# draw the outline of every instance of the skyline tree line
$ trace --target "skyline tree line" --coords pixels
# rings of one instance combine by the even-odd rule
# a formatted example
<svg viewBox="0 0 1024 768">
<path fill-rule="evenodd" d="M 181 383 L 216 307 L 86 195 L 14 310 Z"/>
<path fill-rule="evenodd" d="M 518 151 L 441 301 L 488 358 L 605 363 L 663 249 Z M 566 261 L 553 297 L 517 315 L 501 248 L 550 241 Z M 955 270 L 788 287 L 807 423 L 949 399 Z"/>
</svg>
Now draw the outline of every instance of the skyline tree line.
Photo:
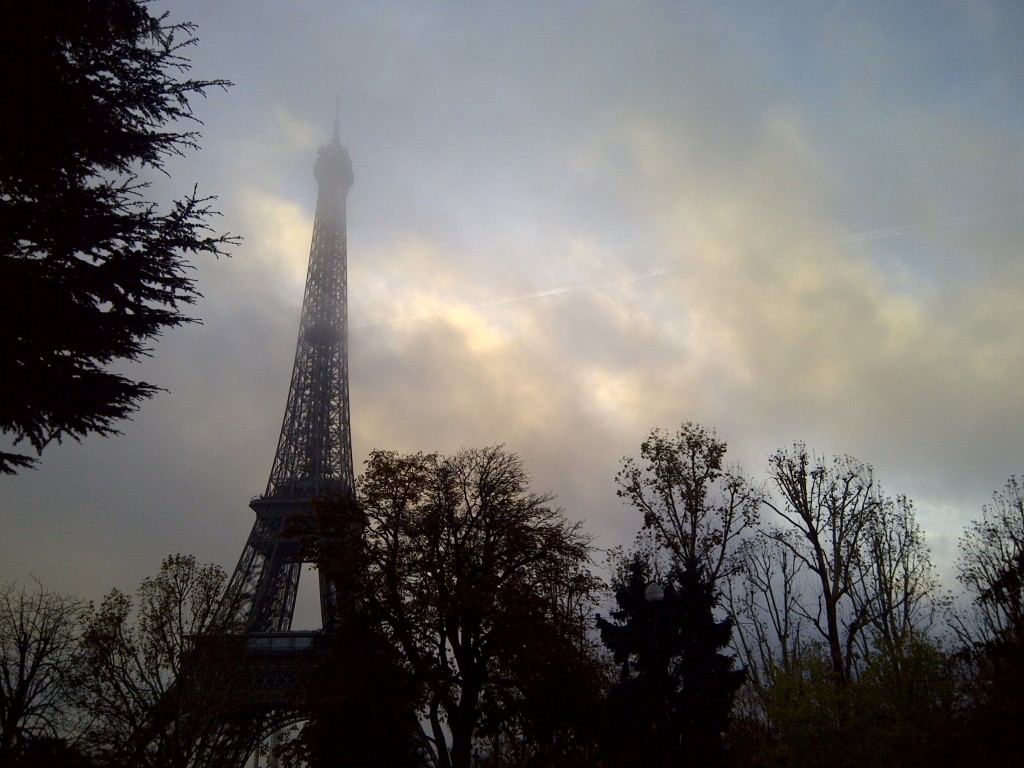
<svg viewBox="0 0 1024 768">
<path fill-rule="evenodd" d="M 632 549 L 612 551 L 602 580 L 590 536 L 532 488 L 520 459 L 499 446 L 444 455 L 373 452 L 358 482 L 356 501 L 323 500 L 314 557 L 343 594 L 328 656 L 308 697 L 309 722 L 280 751 L 289 764 L 480 766 L 573 765 L 678 765 L 699 755 L 703 765 L 942 765 L 964 760 L 988 765 L 1019 744 L 1012 718 L 1021 713 L 1021 578 L 1024 573 L 1024 485 L 1012 476 L 961 537 L 957 570 L 964 600 L 957 606 L 939 582 L 909 498 L 884 494 L 869 466 L 848 457 L 823 459 L 800 444 L 773 454 L 761 485 L 725 466 L 726 445 L 712 430 L 688 423 L 673 433 L 654 430 L 618 473 L 619 494 L 636 513 L 638 536 Z M 226 573 L 177 554 L 131 596 L 113 590 L 98 606 L 36 588 L 8 584 L 0 595 L 0 763 L 72 765 L 194 765 L 214 731 L 223 702 L 190 700 L 175 686 L 199 637 L 240 631 L 220 605 Z M 353 669 L 353 654 L 368 661 Z"/>
</svg>

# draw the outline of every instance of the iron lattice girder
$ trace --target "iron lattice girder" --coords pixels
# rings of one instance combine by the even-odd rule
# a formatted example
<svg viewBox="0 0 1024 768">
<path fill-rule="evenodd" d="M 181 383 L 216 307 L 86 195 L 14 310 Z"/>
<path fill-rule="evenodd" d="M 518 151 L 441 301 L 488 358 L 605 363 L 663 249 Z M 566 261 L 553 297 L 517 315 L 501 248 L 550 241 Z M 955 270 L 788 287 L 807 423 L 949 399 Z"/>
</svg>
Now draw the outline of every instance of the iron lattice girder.
<svg viewBox="0 0 1024 768">
<path fill-rule="evenodd" d="M 280 437 L 265 496 L 317 497 L 329 492 L 352 494 L 354 484 L 349 404 L 348 354 L 346 196 L 352 182 L 351 164 L 343 147 L 336 143 L 320 150 L 315 170 L 320 187 L 295 360 Z"/>
<path fill-rule="evenodd" d="M 208 636 L 198 642 L 193 664 L 198 666 L 198 679 L 218 681 L 224 690 L 216 691 L 204 690 L 206 697 L 215 694 L 226 712 L 243 712 L 249 708 L 276 708 L 292 711 L 301 711 L 305 704 L 305 693 L 319 662 L 330 651 L 330 638 L 318 632 L 275 632 Z"/>
<path fill-rule="evenodd" d="M 219 711 L 219 727 L 211 739 L 207 740 L 196 764 L 212 767 L 241 766 L 252 752 L 273 733 L 307 718 L 304 693 L 312 680 L 317 664 L 329 651 L 329 639 L 319 632 L 286 632 L 282 633 L 251 633 L 247 635 L 217 635 L 204 637 L 198 642 L 191 660 L 191 672 L 195 679 L 202 682 L 202 689 L 197 691 L 199 706 L 216 700 Z"/>
<path fill-rule="evenodd" d="M 285 632 L 290 629 L 302 566 L 306 559 L 305 543 L 314 532 L 315 516 L 311 502 L 303 499 L 275 499 L 257 498 L 250 503 L 257 517 L 226 593 L 225 607 L 242 618 L 247 632 Z"/>
</svg>

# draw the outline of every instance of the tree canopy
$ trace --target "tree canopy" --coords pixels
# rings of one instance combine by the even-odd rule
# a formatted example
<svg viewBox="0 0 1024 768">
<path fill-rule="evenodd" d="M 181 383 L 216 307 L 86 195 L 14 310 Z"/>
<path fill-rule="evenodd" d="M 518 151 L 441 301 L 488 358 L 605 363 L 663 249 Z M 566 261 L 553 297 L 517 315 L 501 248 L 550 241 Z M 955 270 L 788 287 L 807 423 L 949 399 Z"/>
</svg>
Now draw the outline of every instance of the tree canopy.
<svg viewBox="0 0 1024 768">
<path fill-rule="evenodd" d="M 487 735 L 495 746 L 512 728 L 520 741 L 527 740 L 539 764 L 554 764 L 554 752 L 572 749 L 587 711 L 585 691 L 597 693 L 601 668 L 592 654 L 583 619 L 599 584 L 590 572 L 590 545 L 579 524 L 569 523 L 547 495 L 533 493 L 519 458 L 499 447 L 462 451 L 452 456 L 374 452 L 357 487 L 367 522 L 366 537 L 369 610 L 374 610 L 420 688 L 424 732 L 435 766 L 469 768 L 475 741 Z"/>
<path fill-rule="evenodd" d="M 95 758 L 110 765 L 179 768 L 195 765 L 198 757 L 215 738 L 229 694 L 228 688 L 232 670 L 202 663 L 201 646 L 203 638 L 241 629 L 237 616 L 221 603 L 227 576 L 219 566 L 198 564 L 194 557 L 178 554 L 165 558 L 156 576 L 144 578 L 133 598 L 114 589 L 96 606 L 90 606 L 83 619 L 78 663 L 83 675 L 78 691 L 81 707 L 90 717 L 81 741 Z"/>
<path fill-rule="evenodd" d="M 716 766 L 722 758 L 722 736 L 728 725 L 734 696 L 743 682 L 746 670 L 735 668 L 733 656 L 723 652 L 731 637 L 732 619 L 716 620 L 714 613 L 717 601 L 712 584 L 694 568 L 683 570 L 674 567 L 657 582 L 650 564 L 637 552 L 628 562 L 621 563 L 612 583 L 616 605 L 609 618 L 596 617 L 602 640 L 620 668 L 620 679 L 609 695 L 608 724 L 602 740 L 607 759 L 612 766 L 648 766 L 677 765 L 689 760 L 701 766 Z"/>
<path fill-rule="evenodd" d="M 0 431 L 40 453 L 50 441 L 116 432 L 116 425 L 159 389 L 155 384 L 134 380 L 111 367 L 149 354 L 152 341 L 167 329 L 192 320 L 183 311 L 199 297 L 188 259 L 189 254 L 222 254 L 235 238 L 211 230 L 212 198 L 199 196 L 196 189 L 162 205 L 152 199 L 142 173 L 164 173 L 167 159 L 199 148 L 190 98 L 230 85 L 226 81 L 188 79 L 187 49 L 197 42 L 194 25 L 153 14 L 141 0 L 55 0 L 6 13 L 0 29 L 0 79 L 9 108 L 0 124 L 0 327 L 0 374 L 6 394 L 0 400 Z M 37 462 L 30 454 L 4 452 L 0 454 L 0 472 L 11 473 Z"/>
<path fill-rule="evenodd" d="M 0 765 L 7 765 L 33 743 L 64 735 L 73 705 L 77 668 L 76 647 L 83 607 L 81 600 L 44 590 L 39 584 L 34 591 L 9 584 L 0 588 Z"/>
<path fill-rule="evenodd" d="M 823 460 L 799 445 L 772 455 L 764 522 L 740 538 L 736 566 L 715 585 L 694 558 L 671 559 L 655 536 L 642 537 L 636 553 L 611 555 L 611 589 L 606 591 L 591 572 L 591 541 L 542 494 L 534 493 L 519 458 L 498 446 L 450 455 L 372 452 L 354 498 L 322 500 L 311 545 L 322 577 L 336 589 L 336 610 L 313 677 L 298 707 L 310 717 L 300 736 L 277 750 L 285 765 L 371 765 L 503 768 L 719 764 L 723 766 L 1001 765 L 1020 750 L 1024 675 L 1019 602 L 1021 481 L 1013 476 L 963 535 L 958 566 L 969 604 L 943 636 L 941 618 L 958 611 L 943 598 L 909 499 L 883 495 L 869 466 L 845 457 Z M 98 606 L 38 589 L 0 588 L 0 764 L 7 766 L 195 766 L 220 756 L 225 713 L 237 712 L 236 667 L 225 663 L 220 638 L 242 632 L 233 608 L 220 601 L 225 572 L 180 555 L 172 557 L 130 597 L 114 589 Z M 594 617 L 600 597 L 607 599 L 606 618 Z"/>
<path fill-rule="evenodd" d="M 720 578 L 729 575 L 733 567 L 732 553 L 744 534 L 757 520 L 762 495 L 738 473 L 723 466 L 728 445 L 711 430 L 687 421 L 674 435 L 655 428 L 641 444 L 639 458 L 625 457 L 617 477 L 618 496 L 643 514 L 643 529 L 653 534 L 654 542 L 668 557 L 669 562 L 681 569 L 695 570 L 714 587 Z"/>
<path fill-rule="evenodd" d="M 974 613 L 972 625 L 975 642 L 986 643 L 1024 635 L 1024 480 L 1011 475 L 1002 490 L 993 494 L 992 502 L 983 507 L 981 518 L 972 522 L 961 538 L 959 545 L 958 578 L 972 599 Z"/>
</svg>

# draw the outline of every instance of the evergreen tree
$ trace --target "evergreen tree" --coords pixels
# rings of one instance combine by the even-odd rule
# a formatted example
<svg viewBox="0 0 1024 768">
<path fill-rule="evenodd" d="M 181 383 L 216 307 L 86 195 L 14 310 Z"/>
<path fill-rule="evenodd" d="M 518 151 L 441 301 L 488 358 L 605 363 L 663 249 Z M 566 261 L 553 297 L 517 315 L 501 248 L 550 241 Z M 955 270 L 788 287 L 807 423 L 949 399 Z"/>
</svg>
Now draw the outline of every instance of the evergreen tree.
<svg viewBox="0 0 1024 768">
<path fill-rule="evenodd" d="M 745 670 L 734 668 L 734 658 L 722 652 L 729 640 L 732 621 L 715 619 L 716 596 L 712 587 L 695 569 L 672 569 L 664 585 L 648 582 L 650 570 L 641 556 L 635 555 L 614 585 L 618 608 L 611 613 L 611 622 L 599 616 L 597 622 L 603 641 L 621 670 L 620 679 L 609 695 L 608 725 L 604 747 L 609 764 L 616 766 L 666 766 L 687 763 L 711 767 L 722 762 L 722 735 L 728 724 L 732 702 L 745 677 Z"/>
<path fill-rule="evenodd" d="M 147 355 L 151 341 L 166 329 L 189 321 L 182 311 L 198 297 L 186 254 L 220 253 L 234 238 L 209 231 L 210 199 L 189 194 L 162 207 L 147 198 L 148 185 L 138 174 L 163 170 L 167 158 L 198 148 L 189 98 L 229 83 L 182 78 L 189 65 L 183 51 L 196 42 L 192 23 L 170 23 L 165 15 L 154 16 L 142 0 L 50 0 L 37 4 L 6 4 L 0 31 L 0 79 L 8 108 L 0 125 L 0 362 L 4 393 L 0 401 L 0 431 L 29 444 L 38 455 L 50 441 L 116 432 L 116 424 L 159 388 L 110 370 L 111 364 Z M 37 461 L 26 454 L 0 452 L 0 473 L 12 473 Z"/>
</svg>

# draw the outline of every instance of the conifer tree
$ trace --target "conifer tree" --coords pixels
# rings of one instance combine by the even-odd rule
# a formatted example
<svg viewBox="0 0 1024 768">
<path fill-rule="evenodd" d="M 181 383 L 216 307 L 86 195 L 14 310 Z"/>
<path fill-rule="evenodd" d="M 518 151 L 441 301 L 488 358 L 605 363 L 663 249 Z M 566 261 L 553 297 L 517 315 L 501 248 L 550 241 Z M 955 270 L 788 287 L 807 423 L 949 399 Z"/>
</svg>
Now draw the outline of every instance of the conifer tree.
<svg viewBox="0 0 1024 768">
<path fill-rule="evenodd" d="M 732 702 L 745 677 L 745 670 L 735 669 L 733 656 L 723 653 L 731 635 L 731 619 L 716 620 L 714 613 L 716 599 L 712 586 L 694 569 L 673 569 L 662 584 L 649 580 L 651 569 L 640 555 L 635 555 L 613 585 L 618 608 L 611 613 L 611 620 L 597 618 L 602 639 L 621 671 L 620 680 L 610 693 L 605 748 L 607 759 L 612 766 L 658 766 L 681 765 L 685 760 L 701 766 L 719 765 L 722 755 L 722 735 L 728 724 Z"/>
<path fill-rule="evenodd" d="M 167 329 L 190 321 L 183 311 L 199 297 L 187 258 L 188 254 L 219 254 L 235 239 L 210 230 L 211 200 L 192 192 L 162 205 L 150 198 L 151 190 L 141 174 L 164 173 L 166 160 L 199 147 L 190 98 L 229 84 L 225 81 L 188 79 L 186 49 L 196 43 L 194 24 L 169 22 L 166 14 L 154 16 L 142 0 L 50 0 L 45 3 L 7 6 L 0 29 L 0 75 L 7 109 L 0 125 L 0 362 L 0 431 L 40 453 L 50 441 L 117 432 L 115 425 L 160 388 L 117 372 L 111 365 L 148 355 L 152 341 Z M 0 473 L 12 473 L 37 462 L 31 455 L 0 451 Z"/>
</svg>

